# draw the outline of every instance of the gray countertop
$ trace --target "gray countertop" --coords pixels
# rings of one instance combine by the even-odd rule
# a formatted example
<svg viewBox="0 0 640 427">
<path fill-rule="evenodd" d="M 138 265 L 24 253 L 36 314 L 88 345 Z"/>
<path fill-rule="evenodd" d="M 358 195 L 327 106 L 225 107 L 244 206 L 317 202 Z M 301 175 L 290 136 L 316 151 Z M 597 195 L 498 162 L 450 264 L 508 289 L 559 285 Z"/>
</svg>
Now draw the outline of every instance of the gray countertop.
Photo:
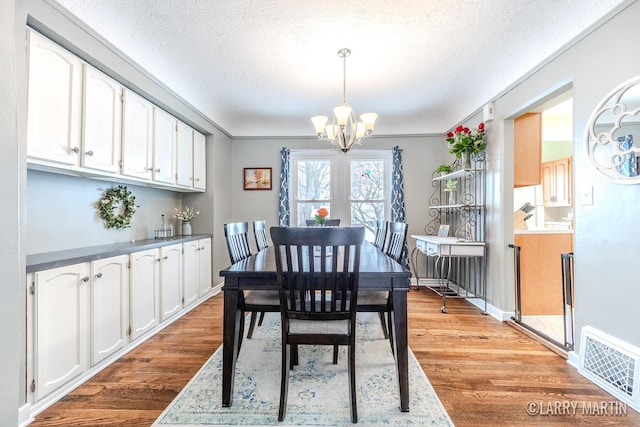
<svg viewBox="0 0 640 427">
<path fill-rule="evenodd" d="M 26 271 L 27 273 L 40 271 L 75 264 L 82 263 L 115 256 L 129 254 L 135 252 L 206 238 L 211 238 L 212 234 L 199 234 L 201 235 L 181 236 L 177 236 L 172 238 L 154 239 L 148 239 L 117 243 L 71 249 L 37 254 L 27 255 L 26 264 Z"/>
</svg>

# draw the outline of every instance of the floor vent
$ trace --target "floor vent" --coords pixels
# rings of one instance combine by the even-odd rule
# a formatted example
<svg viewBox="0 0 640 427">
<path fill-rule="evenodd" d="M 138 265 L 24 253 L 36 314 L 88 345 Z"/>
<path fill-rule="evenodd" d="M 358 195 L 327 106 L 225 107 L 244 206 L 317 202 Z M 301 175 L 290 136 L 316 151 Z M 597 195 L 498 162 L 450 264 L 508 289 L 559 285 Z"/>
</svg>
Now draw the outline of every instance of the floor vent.
<svg viewBox="0 0 640 427">
<path fill-rule="evenodd" d="M 625 402 L 635 410 L 640 412 L 640 349 L 636 347 L 593 328 L 587 326 L 582 329 L 580 349 L 580 356 L 579 373 L 583 375 L 610 393 L 620 401 Z"/>
</svg>

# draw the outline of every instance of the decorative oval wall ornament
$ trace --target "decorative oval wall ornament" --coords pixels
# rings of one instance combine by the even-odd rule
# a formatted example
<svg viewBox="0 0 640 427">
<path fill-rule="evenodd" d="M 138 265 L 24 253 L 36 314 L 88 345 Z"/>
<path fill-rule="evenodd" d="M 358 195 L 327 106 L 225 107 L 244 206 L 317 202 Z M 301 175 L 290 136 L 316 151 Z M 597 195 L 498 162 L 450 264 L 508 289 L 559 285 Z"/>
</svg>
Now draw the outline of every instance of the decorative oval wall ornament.
<svg viewBox="0 0 640 427">
<path fill-rule="evenodd" d="M 590 164 L 603 176 L 609 180 L 621 184 L 640 184 L 640 176 L 638 172 L 638 156 L 640 156 L 640 76 L 636 76 L 620 85 L 605 97 L 592 114 L 589 120 L 585 134 L 585 147 Z"/>
<path fill-rule="evenodd" d="M 112 228 L 121 229 L 130 227 L 130 223 L 136 210 L 135 198 L 127 188 L 126 186 L 117 186 L 109 189 L 104 192 L 102 197 L 98 203 L 98 208 L 100 213 L 100 217 L 105 221 L 105 228 Z"/>
</svg>

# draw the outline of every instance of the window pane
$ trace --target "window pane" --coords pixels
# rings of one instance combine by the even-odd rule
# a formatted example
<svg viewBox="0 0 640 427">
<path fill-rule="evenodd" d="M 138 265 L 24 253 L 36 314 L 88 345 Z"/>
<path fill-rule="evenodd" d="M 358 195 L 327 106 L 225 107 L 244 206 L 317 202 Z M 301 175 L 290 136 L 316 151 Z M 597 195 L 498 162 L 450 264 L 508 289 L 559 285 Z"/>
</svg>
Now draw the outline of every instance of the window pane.
<svg viewBox="0 0 640 427">
<path fill-rule="evenodd" d="M 351 225 L 361 225 L 365 227 L 365 239 L 369 241 L 373 241 L 375 235 L 376 221 L 380 219 L 384 219 L 384 202 L 355 202 L 351 204 Z"/>
<path fill-rule="evenodd" d="M 297 204 L 297 221 L 292 221 L 292 226 L 306 226 L 306 220 L 315 220 L 315 215 L 318 209 L 322 207 L 326 208 L 329 212 L 328 218 L 331 218 L 331 207 L 330 203 L 320 202 L 310 203 L 301 202 Z"/>
<path fill-rule="evenodd" d="M 353 160 L 351 163 L 351 200 L 381 200 L 384 196 L 384 166 L 385 162 L 382 160 Z"/>
<path fill-rule="evenodd" d="M 296 199 L 301 200 L 329 200 L 331 196 L 330 191 L 331 165 L 329 160 L 299 160 L 297 163 L 297 195 Z"/>
</svg>

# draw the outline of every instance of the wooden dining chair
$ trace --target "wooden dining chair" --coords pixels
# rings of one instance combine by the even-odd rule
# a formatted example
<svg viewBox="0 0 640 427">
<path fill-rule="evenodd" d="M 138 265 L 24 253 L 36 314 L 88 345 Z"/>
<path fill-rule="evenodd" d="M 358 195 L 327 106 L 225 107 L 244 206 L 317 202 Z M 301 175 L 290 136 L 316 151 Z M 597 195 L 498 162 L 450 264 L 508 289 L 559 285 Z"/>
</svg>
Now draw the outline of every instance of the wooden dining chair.
<svg viewBox="0 0 640 427">
<path fill-rule="evenodd" d="M 326 219 L 325 222 L 325 226 L 328 227 L 336 227 L 340 226 L 341 219 Z M 316 225 L 316 223 L 314 219 L 310 220 L 305 220 L 306 226 L 310 227 Z"/>
<path fill-rule="evenodd" d="M 392 351 L 393 351 L 393 327 L 391 313 L 393 309 L 391 295 L 388 291 L 361 291 L 359 299 L 358 312 L 378 312 L 385 339 L 389 339 Z M 408 226 L 407 223 L 391 222 L 387 224 L 389 232 L 389 242 L 386 248 L 383 252 L 400 264 L 405 244 Z"/>
<path fill-rule="evenodd" d="M 271 312 L 279 312 L 279 302 L 278 293 L 274 291 L 260 291 L 252 290 L 241 292 L 242 306 L 244 312 L 251 312 L 251 316 L 247 339 L 251 338 L 254 330 L 258 313 Z M 248 222 L 237 222 L 224 224 L 225 237 L 230 258 L 232 264 L 242 261 L 252 255 L 250 247 L 248 234 L 249 228 Z M 240 335 L 241 339 L 243 334 L 244 322 L 240 322 L 241 331 Z M 240 340 L 238 349 L 240 349 L 242 341 Z"/>
<path fill-rule="evenodd" d="M 266 222 L 267 221 L 261 220 L 253 222 L 253 230 L 256 243 L 257 252 L 267 248 L 269 245 L 267 237 Z M 256 321 L 256 312 L 252 312 L 249 330 L 247 334 L 247 338 L 250 339 L 254 330 Z M 266 312 L 262 311 L 259 313 L 258 326 L 261 326 L 263 322 L 265 313 Z"/>
<path fill-rule="evenodd" d="M 279 287 L 282 339 L 282 357 L 280 398 L 278 420 L 283 421 L 286 415 L 287 397 L 292 355 L 299 345 L 317 345 L 348 346 L 348 365 L 351 419 L 353 423 L 357 423 L 355 348 L 356 318 L 361 247 L 364 237 L 364 227 L 334 228 L 294 227 L 271 227 L 271 239 L 275 248 L 277 276 Z"/>
<path fill-rule="evenodd" d="M 406 239 L 408 227 L 407 223 L 395 222 L 390 222 L 388 226 L 388 241 L 384 253 L 399 263 L 402 263 L 402 259 L 404 254 L 404 250 L 406 245 Z"/>
<path fill-rule="evenodd" d="M 373 245 L 380 250 L 383 251 L 385 245 L 388 226 L 388 221 L 384 220 L 377 220 L 376 225 L 375 237 L 374 240 Z"/>
<path fill-rule="evenodd" d="M 253 221 L 253 228 L 257 251 L 260 251 L 268 247 L 269 245 L 267 237 L 266 223 L 263 219 L 259 221 Z"/>
</svg>

